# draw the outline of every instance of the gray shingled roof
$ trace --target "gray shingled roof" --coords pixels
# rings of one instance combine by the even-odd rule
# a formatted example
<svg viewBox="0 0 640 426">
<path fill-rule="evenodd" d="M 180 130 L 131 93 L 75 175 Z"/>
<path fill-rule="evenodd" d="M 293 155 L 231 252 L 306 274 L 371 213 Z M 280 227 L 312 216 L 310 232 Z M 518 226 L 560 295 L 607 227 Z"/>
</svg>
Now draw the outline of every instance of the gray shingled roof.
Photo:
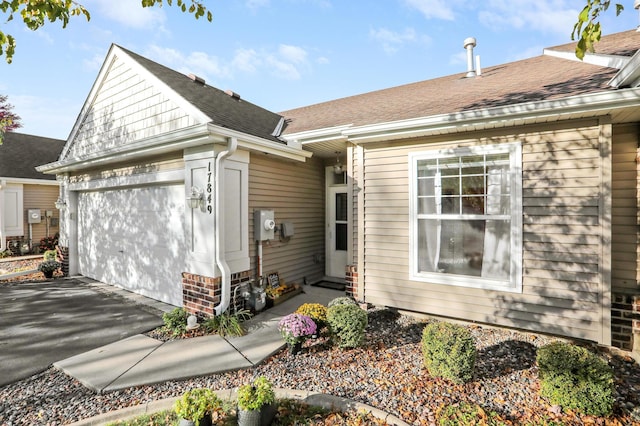
<svg viewBox="0 0 640 426">
<path fill-rule="evenodd" d="M 8 178 L 55 180 L 55 175 L 46 175 L 35 170 L 35 167 L 56 161 L 60 154 L 66 141 L 62 140 L 31 135 L 13 132 L 6 132 L 4 142 L 0 147 L 0 177 Z"/>
<path fill-rule="evenodd" d="M 185 99 L 212 119 L 212 124 L 231 129 L 279 143 L 285 143 L 272 135 L 280 120 L 281 116 L 242 99 L 236 99 L 225 92 L 214 87 L 196 82 L 187 76 L 141 56 L 126 49 L 119 47 L 136 61 Z"/>
<path fill-rule="evenodd" d="M 349 97 L 282 112 L 288 122 L 285 134 L 289 134 L 349 124 L 356 126 L 373 124 L 517 104 L 532 101 L 555 100 L 570 96 L 612 90 L 606 83 L 616 74 L 617 70 L 549 56 L 542 55 L 528 59 L 490 67 L 483 69 L 481 77 L 465 78 L 466 72 Z M 599 52 L 632 55 L 640 46 L 640 34 L 634 31 L 628 31 L 603 38 L 597 48 Z"/>
</svg>

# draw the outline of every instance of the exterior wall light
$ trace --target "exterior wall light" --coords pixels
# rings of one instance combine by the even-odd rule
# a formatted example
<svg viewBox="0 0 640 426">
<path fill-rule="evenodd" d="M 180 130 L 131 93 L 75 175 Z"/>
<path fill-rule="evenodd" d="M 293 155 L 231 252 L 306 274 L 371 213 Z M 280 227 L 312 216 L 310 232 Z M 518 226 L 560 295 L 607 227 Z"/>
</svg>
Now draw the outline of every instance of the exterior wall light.
<svg viewBox="0 0 640 426">
<path fill-rule="evenodd" d="M 186 198 L 188 206 L 192 209 L 203 208 L 204 206 L 204 191 L 196 187 L 191 187 L 191 192 Z"/>
<path fill-rule="evenodd" d="M 61 210 L 65 209 L 67 205 L 65 201 L 60 197 L 54 203 L 56 209 Z"/>
</svg>

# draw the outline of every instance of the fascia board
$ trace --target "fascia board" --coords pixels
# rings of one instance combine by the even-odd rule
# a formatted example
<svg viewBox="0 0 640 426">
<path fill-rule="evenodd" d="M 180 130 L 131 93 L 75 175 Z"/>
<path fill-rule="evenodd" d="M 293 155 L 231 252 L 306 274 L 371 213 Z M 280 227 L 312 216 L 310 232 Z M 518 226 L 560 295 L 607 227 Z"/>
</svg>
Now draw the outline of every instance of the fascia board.
<svg viewBox="0 0 640 426">
<path fill-rule="evenodd" d="M 208 127 L 210 132 L 224 138 L 233 137 L 237 139 L 239 147 L 250 150 L 262 152 L 297 161 L 303 162 L 314 154 L 312 152 L 286 145 L 277 143 L 220 126 L 209 124 Z"/>
<path fill-rule="evenodd" d="M 616 88 L 627 87 L 637 87 L 640 79 L 640 50 L 634 54 L 626 65 L 620 69 L 618 73 L 608 82 L 608 85 Z"/>
<path fill-rule="evenodd" d="M 208 143 L 222 142 L 225 140 L 216 140 L 210 133 L 206 124 L 201 124 L 189 128 L 167 133 L 138 141 L 127 145 L 118 147 L 85 157 L 59 161 L 36 167 L 37 171 L 49 174 L 58 174 L 72 171 L 81 170 L 103 165 L 110 164 L 183 149 Z"/>
<path fill-rule="evenodd" d="M 25 178 L 5 177 L 0 176 L 0 181 L 6 181 L 6 184 L 23 184 L 40 185 L 55 186 L 59 186 L 58 182 L 54 180 L 38 179 Z"/>
<path fill-rule="evenodd" d="M 640 89 L 625 89 L 622 90 L 583 95 L 551 101 L 541 101 L 518 104 L 508 106 L 446 114 L 357 127 L 346 130 L 342 133 L 351 141 L 357 143 L 379 141 L 392 138 L 421 136 L 427 134 L 463 131 L 467 128 L 483 129 L 499 123 L 503 126 L 507 126 L 517 121 L 537 119 L 545 119 L 555 121 L 573 114 L 607 112 L 617 108 L 640 106 Z"/>
<path fill-rule="evenodd" d="M 543 55 L 549 56 L 582 63 L 606 67 L 620 69 L 629 63 L 632 57 L 619 55 L 613 55 L 594 53 L 586 53 L 582 60 L 575 56 L 575 52 L 561 51 L 550 49 L 543 49 Z"/>
<path fill-rule="evenodd" d="M 288 134 L 282 136 L 283 139 L 304 144 L 340 140 L 344 140 L 345 138 L 343 132 L 352 127 L 352 123 L 347 125 L 344 125 L 301 132 Z"/>
</svg>

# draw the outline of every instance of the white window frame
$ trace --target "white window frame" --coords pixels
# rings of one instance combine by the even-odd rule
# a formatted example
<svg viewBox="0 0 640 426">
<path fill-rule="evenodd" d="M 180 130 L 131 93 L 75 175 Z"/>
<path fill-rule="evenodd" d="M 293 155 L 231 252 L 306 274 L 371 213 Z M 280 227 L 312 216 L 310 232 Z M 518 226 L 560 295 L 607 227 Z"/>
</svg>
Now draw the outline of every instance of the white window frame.
<svg viewBox="0 0 640 426">
<path fill-rule="evenodd" d="M 509 292 L 522 293 L 522 150 L 520 142 L 509 143 L 415 152 L 409 154 L 409 185 L 410 253 L 409 265 L 410 269 L 410 279 L 415 281 Z M 508 281 L 461 275 L 450 274 L 435 272 L 418 272 L 418 266 L 418 220 L 426 217 L 418 214 L 418 161 L 423 160 L 489 154 L 504 154 L 509 153 L 510 195 L 511 247 L 510 272 Z M 460 219 L 474 219 L 469 215 L 460 215 Z"/>
</svg>

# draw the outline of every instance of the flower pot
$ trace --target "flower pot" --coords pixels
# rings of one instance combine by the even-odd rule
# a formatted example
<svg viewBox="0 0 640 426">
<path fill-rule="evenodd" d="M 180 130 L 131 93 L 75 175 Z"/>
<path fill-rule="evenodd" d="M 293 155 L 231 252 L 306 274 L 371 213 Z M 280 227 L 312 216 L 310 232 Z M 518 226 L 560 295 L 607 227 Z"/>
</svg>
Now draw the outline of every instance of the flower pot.
<svg viewBox="0 0 640 426">
<path fill-rule="evenodd" d="M 271 424 L 277 411 L 277 404 L 268 404 L 257 410 L 242 410 L 238 409 L 238 413 L 237 417 L 238 421 L 238 426 L 267 426 Z"/>
<path fill-rule="evenodd" d="M 199 420 L 199 426 L 212 426 L 212 422 L 211 417 L 208 413 L 206 416 Z M 195 421 L 190 420 L 182 418 L 181 417 L 179 424 L 179 426 L 195 426 Z"/>
<path fill-rule="evenodd" d="M 53 278 L 54 271 L 44 271 L 43 273 L 45 277 L 45 278 L 49 279 Z"/>
<path fill-rule="evenodd" d="M 289 350 L 289 354 L 296 355 L 301 352 L 302 346 L 302 342 L 297 342 L 292 344 L 288 343 L 287 345 Z"/>
<path fill-rule="evenodd" d="M 261 426 L 261 414 L 260 410 L 241 410 L 239 409 L 237 414 L 238 426 Z"/>
</svg>

